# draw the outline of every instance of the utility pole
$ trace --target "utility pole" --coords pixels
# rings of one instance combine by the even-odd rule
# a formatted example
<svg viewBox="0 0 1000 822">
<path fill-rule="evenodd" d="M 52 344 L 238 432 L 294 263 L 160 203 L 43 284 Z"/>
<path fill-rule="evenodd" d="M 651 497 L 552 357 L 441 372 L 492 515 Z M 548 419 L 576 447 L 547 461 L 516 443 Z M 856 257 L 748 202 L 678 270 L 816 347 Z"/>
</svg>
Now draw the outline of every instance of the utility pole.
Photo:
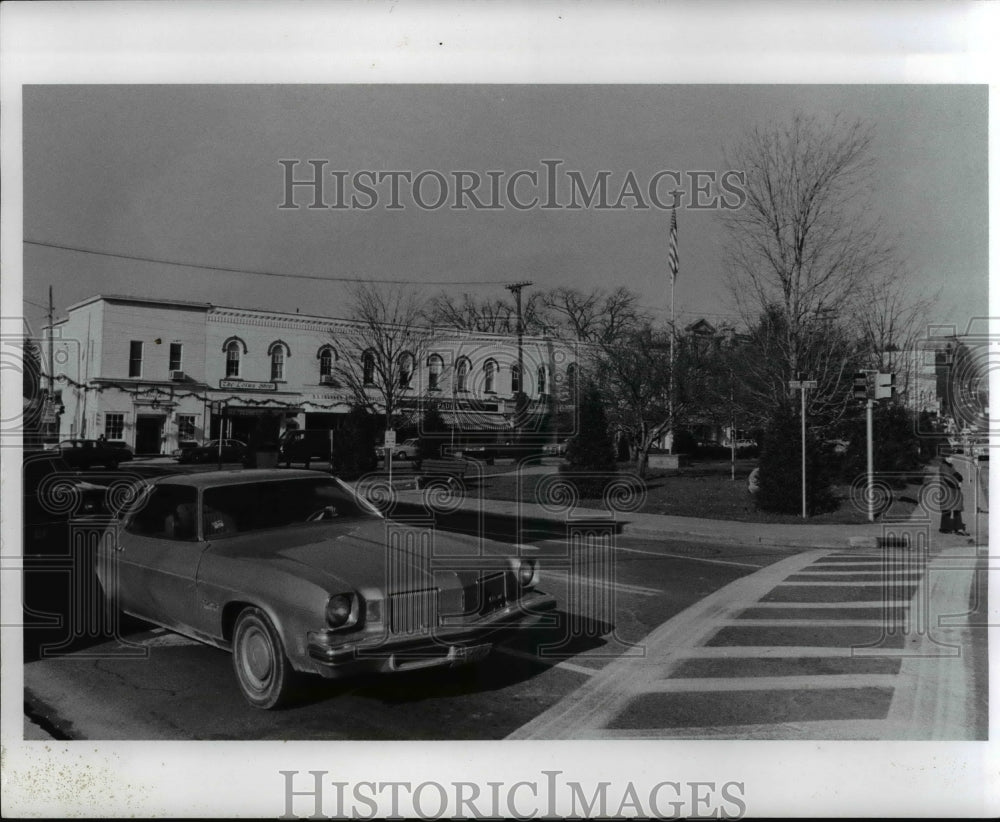
<svg viewBox="0 0 1000 822">
<path fill-rule="evenodd" d="M 53 290 L 50 284 L 48 291 L 48 389 L 44 404 L 43 412 L 44 416 L 46 433 L 50 435 L 53 424 L 51 416 L 55 413 L 54 366 L 54 313 Z"/>
<path fill-rule="evenodd" d="M 525 378 L 523 364 L 523 334 L 524 328 L 522 314 L 522 305 L 521 292 L 524 287 L 530 286 L 534 283 L 528 281 L 522 281 L 506 285 L 506 287 L 514 296 L 516 304 L 517 323 L 516 330 L 517 334 L 518 388 L 514 398 L 515 402 L 515 417 L 517 434 L 520 434 L 520 428 L 523 423 L 523 418 L 526 408 L 526 396 L 523 389 Z"/>
</svg>

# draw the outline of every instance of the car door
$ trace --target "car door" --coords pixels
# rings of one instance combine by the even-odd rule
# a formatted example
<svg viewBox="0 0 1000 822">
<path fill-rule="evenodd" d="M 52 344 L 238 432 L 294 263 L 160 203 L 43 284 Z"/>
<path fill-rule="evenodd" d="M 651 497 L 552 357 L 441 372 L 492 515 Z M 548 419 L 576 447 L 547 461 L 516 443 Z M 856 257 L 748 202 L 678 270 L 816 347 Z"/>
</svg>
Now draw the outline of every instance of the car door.
<svg viewBox="0 0 1000 822">
<path fill-rule="evenodd" d="M 193 630 L 198 607 L 195 583 L 199 564 L 207 544 L 199 538 L 197 489 L 183 484 L 164 484 L 153 487 L 145 504 L 128 519 L 116 545 L 119 605 L 123 610 L 184 632 Z"/>
</svg>

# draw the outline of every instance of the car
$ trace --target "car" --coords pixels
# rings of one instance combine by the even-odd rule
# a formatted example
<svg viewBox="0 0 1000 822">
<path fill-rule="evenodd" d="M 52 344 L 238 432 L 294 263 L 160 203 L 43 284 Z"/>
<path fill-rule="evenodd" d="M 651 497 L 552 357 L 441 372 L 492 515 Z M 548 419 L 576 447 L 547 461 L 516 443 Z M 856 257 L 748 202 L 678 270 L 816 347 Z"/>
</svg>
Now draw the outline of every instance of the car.
<svg viewBox="0 0 1000 822">
<path fill-rule="evenodd" d="M 289 465 L 293 462 L 304 462 L 308 465 L 312 460 L 327 462 L 331 462 L 334 449 L 334 433 L 329 430 L 321 429 L 293 429 L 285 432 L 279 440 L 278 462 Z"/>
<path fill-rule="evenodd" d="M 209 463 L 220 459 L 220 450 L 219 439 L 214 439 L 202 445 L 185 449 L 177 458 L 179 463 Z M 246 456 L 247 446 L 243 441 L 232 439 L 223 439 L 221 449 L 221 461 L 226 462 L 242 462 Z"/>
<path fill-rule="evenodd" d="M 178 443 L 178 447 L 172 452 L 172 456 L 179 457 L 186 451 L 192 448 L 199 447 L 200 444 L 195 440 L 180 440 Z"/>
<path fill-rule="evenodd" d="M 126 447 L 120 447 L 102 440 L 84 439 L 70 439 L 61 441 L 58 446 L 58 451 L 63 459 L 71 468 L 86 469 L 96 465 L 100 465 L 115 470 L 120 462 L 132 459 L 132 452 Z"/>
<path fill-rule="evenodd" d="M 151 480 L 131 508 L 108 530 L 99 548 L 98 578 L 109 600 L 126 613 L 231 653 L 236 680 L 247 703 L 262 710 L 277 707 L 294 696 L 293 678 L 303 672 L 332 679 L 367 673 L 389 673 L 479 661 L 490 653 L 492 645 L 548 618 L 557 601 L 537 588 L 539 568 L 534 558 L 521 558 L 519 548 L 456 534 L 435 534 L 432 554 L 424 529 L 394 521 L 389 528 L 380 511 L 344 482 L 325 473 L 300 469 L 256 469 L 168 475 Z"/>
<path fill-rule="evenodd" d="M 493 465 L 497 457 L 497 448 L 493 446 L 481 444 L 469 444 L 461 447 L 460 454 L 463 458 L 475 460 L 482 462 L 488 465 Z"/>
<path fill-rule="evenodd" d="M 104 513 L 105 487 L 87 481 L 55 451 L 44 450 L 24 454 L 22 468 L 24 554 L 37 553 L 44 545 L 66 551 L 69 519 L 79 516 L 90 516 Z"/>
<path fill-rule="evenodd" d="M 565 456 L 570 440 L 567 439 L 559 442 L 547 444 L 543 447 L 543 453 L 548 456 Z"/>
<path fill-rule="evenodd" d="M 419 438 L 408 438 L 391 450 L 394 459 L 410 460 L 414 460 L 419 457 L 420 449 L 420 443 Z"/>
</svg>

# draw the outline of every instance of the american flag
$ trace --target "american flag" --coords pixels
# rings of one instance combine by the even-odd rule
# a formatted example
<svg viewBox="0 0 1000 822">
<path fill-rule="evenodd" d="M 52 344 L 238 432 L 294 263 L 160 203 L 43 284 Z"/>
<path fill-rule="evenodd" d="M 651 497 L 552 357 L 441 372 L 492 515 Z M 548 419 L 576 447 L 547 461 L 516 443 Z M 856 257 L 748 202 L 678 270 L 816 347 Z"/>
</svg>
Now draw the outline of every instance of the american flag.
<svg viewBox="0 0 1000 822">
<path fill-rule="evenodd" d="M 668 260 L 672 278 L 672 282 L 676 281 L 679 266 L 677 233 L 677 228 L 676 207 L 672 211 L 669 239 L 669 243 Z"/>
</svg>

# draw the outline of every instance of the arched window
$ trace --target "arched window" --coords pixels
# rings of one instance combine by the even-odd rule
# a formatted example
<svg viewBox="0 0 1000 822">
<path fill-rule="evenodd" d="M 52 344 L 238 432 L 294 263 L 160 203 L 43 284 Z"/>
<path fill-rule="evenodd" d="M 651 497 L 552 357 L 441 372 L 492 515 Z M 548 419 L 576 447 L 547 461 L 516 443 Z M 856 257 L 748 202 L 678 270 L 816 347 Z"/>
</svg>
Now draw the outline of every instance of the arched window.
<svg viewBox="0 0 1000 822">
<path fill-rule="evenodd" d="M 326 377 L 332 377 L 334 364 L 337 360 L 337 355 L 332 346 L 326 345 L 321 347 L 317 353 L 317 358 L 319 361 L 319 374 L 321 378 Z"/>
<path fill-rule="evenodd" d="M 443 367 L 443 360 L 438 354 L 434 354 L 429 357 L 427 362 L 428 368 L 428 390 L 436 391 L 440 389 L 440 378 Z"/>
<path fill-rule="evenodd" d="M 271 381 L 284 381 L 285 377 L 284 373 L 285 361 L 286 357 L 292 355 L 288 346 L 283 340 L 275 340 L 268 348 L 267 352 L 271 361 Z"/>
<path fill-rule="evenodd" d="M 484 372 L 485 376 L 484 383 L 484 391 L 487 393 L 495 393 L 496 376 L 497 368 L 497 364 L 495 360 L 489 359 L 484 364 Z"/>
<path fill-rule="evenodd" d="M 241 348 L 240 343 L 236 340 L 231 340 L 226 347 L 226 378 L 240 377 L 240 366 Z"/>
<path fill-rule="evenodd" d="M 463 357 L 458 363 L 456 369 L 456 391 L 463 392 L 468 390 L 467 386 L 468 376 L 470 368 L 470 363 L 468 359 Z"/>
<path fill-rule="evenodd" d="M 511 368 L 511 389 L 512 393 L 519 393 L 521 390 L 521 370 L 519 365 L 515 364 Z"/>
<path fill-rule="evenodd" d="M 409 388 L 411 383 L 414 367 L 414 360 L 412 354 L 405 352 L 399 356 L 399 388 Z"/>
<path fill-rule="evenodd" d="M 284 364 L 285 360 L 284 349 L 279 346 L 273 349 L 271 353 L 271 381 L 280 381 L 284 380 Z"/>
<path fill-rule="evenodd" d="M 373 385 L 375 373 L 375 354 L 370 350 L 366 350 L 362 355 L 363 381 L 365 385 Z"/>
<path fill-rule="evenodd" d="M 537 368 L 537 390 L 539 395 L 546 393 L 546 371 L 544 365 Z"/>
</svg>

